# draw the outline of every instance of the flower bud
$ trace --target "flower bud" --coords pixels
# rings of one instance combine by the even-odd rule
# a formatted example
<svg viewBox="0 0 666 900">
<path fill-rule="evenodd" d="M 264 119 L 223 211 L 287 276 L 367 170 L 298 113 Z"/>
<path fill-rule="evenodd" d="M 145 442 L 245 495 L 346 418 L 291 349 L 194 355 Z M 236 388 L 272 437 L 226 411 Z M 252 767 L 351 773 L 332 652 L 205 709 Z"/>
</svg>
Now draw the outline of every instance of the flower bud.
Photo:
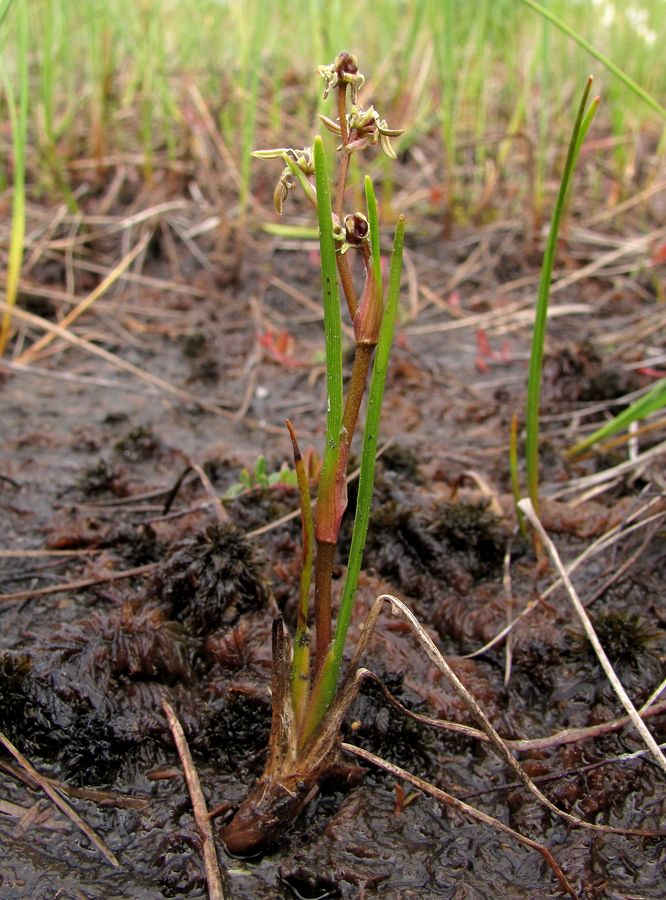
<svg viewBox="0 0 666 900">
<path fill-rule="evenodd" d="M 273 198 L 274 207 L 278 215 L 282 215 L 284 203 L 292 186 L 288 179 L 289 169 L 286 169 L 282 174 L 275 187 Z"/>
<path fill-rule="evenodd" d="M 356 75 L 358 72 L 358 65 L 356 57 L 345 51 L 341 51 L 336 57 L 333 68 L 341 81 L 344 80 L 344 75 Z"/>
<path fill-rule="evenodd" d="M 380 291 L 375 279 L 371 258 L 366 263 L 366 277 L 364 289 L 353 322 L 355 341 L 359 344 L 375 346 L 378 341 L 381 323 L 383 316 L 383 306 Z"/>
</svg>

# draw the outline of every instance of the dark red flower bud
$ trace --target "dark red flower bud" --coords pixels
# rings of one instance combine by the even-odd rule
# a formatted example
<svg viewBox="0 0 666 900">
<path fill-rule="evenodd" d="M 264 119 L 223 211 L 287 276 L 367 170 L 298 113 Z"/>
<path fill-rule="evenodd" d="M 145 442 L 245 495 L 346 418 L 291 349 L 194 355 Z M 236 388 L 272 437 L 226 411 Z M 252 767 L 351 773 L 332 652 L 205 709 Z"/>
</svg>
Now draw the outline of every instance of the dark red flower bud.
<svg viewBox="0 0 666 900">
<path fill-rule="evenodd" d="M 344 74 L 351 75 L 356 75 L 358 72 L 358 65 L 356 57 L 345 51 L 341 51 L 337 56 L 334 65 L 334 69 L 341 80 Z"/>
</svg>

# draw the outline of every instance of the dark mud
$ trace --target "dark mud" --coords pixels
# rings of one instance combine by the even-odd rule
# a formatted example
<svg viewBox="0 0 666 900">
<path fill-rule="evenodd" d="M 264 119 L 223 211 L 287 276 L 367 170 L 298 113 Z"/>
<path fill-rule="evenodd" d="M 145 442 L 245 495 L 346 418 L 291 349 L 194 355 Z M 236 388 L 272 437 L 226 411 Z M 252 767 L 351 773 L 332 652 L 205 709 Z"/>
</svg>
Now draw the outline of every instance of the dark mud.
<svg viewBox="0 0 666 900">
<path fill-rule="evenodd" d="M 73 788 L 106 791 L 69 800 L 120 859 L 116 871 L 1 758 L 2 800 L 42 812 L 33 822 L 0 811 L 0 893 L 3 898 L 193 898 L 206 895 L 199 838 L 161 704 L 167 698 L 183 723 L 218 828 L 262 770 L 270 721 L 270 621 L 279 609 L 293 625 L 298 576 L 300 527 L 296 519 L 259 535 L 253 533 L 298 507 L 289 485 L 253 489 L 224 504 L 230 521 L 220 524 L 196 473 L 183 474 L 192 461 L 202 465 L 220 496 L 264 453 L 271 473 L 289 459 L 288 435 L 275 433 L 288 413 L 304 447 L 320 448 L 324 385 L 318 360 L 320 323 L 309 309 L 267 280 L 272 272 L 316 297 L 316 260 L 260 242 L 236 266 L 223 259 L 215 277 L 190 261 L 192 283 L 210 287 L 211 299 L 134 289 L 89 319 L 89 329 L 117 327 L 104 345 L 227 414 L 166 395 L 78 351 L 64 350 L 31 371 L 3 370 L 0 394 L 4 437 L 0 460 L 0 499 L 6 555 L 0 560 L 2 592 L 9 594 L 98 577 L 99 583 L 0 603 L 0 729 L 44 772 Z M 383 435 L 397 439 L 382 460 L 353 636 L 377 592 L 395 591 L 413 607 L 503 737 L 539 737 L 623 715 L 562 593 L 555 591 L 518 624 L 511 638 L 511 677 L 506 685 L 504 643 L 475 659 L 462 658 L 488 641 L 550 583 L 551 574 L 539 572 L 506 504 L 508 429 L 512 413 L 522 409 L 529 332 L 518 324 L 507 336 L 431 329 L 448 313 L 426 305 L 398 334 L 387 394 Z M 231 898 L 317 897 L 367 898 L 560 897 L 562 892 L 540 856 L 369 769 L 358 784 L 330 780 L 273 851 L 253 860 L 230 859 L 220 847 Z M 390 708 L 375 686 L 365 685 L 349 715 L 343 736 L 457 795 L 549 847 L 582 896 L 661 898 L 666 877 L 666 840 L 595 834 L 572 828 L 538 806 L 485 747 L 461 735 L 427 729 Z M 636 706 L 642 704 L 664 677 L 666 548 L 662 521 L 646 542 L 644 530 L 588 562 L 576 578 L 600 637 Z M 596 739 L 522 754 L 519 758 L 556 804 L 592 822 L 663 831 L 666 797 L 663 776 L 647 757 L 605 762 L 642 747 L 631 729 Z M 544 376 L 544 494 L 555 494 L 570 478 L 612 465 L 610 455 L 570 465 L 561 452 L 572 440 L 565 428 L 580 410 L 646 384 L 649 376 L 606 356 L 595 315 L 554 318 Z M 397 621 L 385 612 L 365 661 L 403 704 L 416 711 L 472 725 L 468 712 Z M 535 269 L 500 226 L 446 243 L 417 231 L 411 249 L 421 279 L 439 291 L 435 260 L 451 273 L 477 240 L 486 243 L 492 265 L 459 289 L 467 313 L 484 314 L 491 302 L 478 298 L 509 264 L 514 279 Z M 658 466 L 618 481 L 612 490 L 572 515 L 550 510 L 550 525 L 565 558 L 572 559 L 609 525 L 659 491 Z M 618 312 L 618 328 L 652 313 L 658 303 L 646 279 Z M 145 271 L 159 278 L 167 263 L 154 246 Z M 664 715 L 650 719 L 656 739 L 666 739 Z M 248 303 L 263 284 L 263 320 Z M 133 579 L 105 580 L 103 576 L 145 566 Z M 511 595 L 503 570 L 510 549 Z M 43 284 L 65 276 L 42 271 Z M 45 549 L 66 555 L 20 555 Z M 274 337 L 287 328 L 292 344 Z M 593 288 L 607 298 L 608 283 Z"/>
</svg>

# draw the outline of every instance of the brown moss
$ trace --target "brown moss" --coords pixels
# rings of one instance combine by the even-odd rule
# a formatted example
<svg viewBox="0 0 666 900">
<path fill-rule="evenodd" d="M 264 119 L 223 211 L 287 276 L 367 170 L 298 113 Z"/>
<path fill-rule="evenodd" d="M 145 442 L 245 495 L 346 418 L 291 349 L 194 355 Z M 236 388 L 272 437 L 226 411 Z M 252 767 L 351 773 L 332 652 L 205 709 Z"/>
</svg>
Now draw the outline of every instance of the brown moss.
<svg viewBox="0 0 666 900">
<path fill-rule="evenodd" d="M 178 543 L 160 567 L 155 578 L 155 590 L 159 598 L 168 605 L 174 618 L 184 623 L 195 634 L 200 635 L 214 631 L 222 625 L 235 623 L 243 612 L 266 608 L 270 596 L 264 573 L 263 563 L 257 550 L 235 526 L 219 525 Z"/>
</svg>

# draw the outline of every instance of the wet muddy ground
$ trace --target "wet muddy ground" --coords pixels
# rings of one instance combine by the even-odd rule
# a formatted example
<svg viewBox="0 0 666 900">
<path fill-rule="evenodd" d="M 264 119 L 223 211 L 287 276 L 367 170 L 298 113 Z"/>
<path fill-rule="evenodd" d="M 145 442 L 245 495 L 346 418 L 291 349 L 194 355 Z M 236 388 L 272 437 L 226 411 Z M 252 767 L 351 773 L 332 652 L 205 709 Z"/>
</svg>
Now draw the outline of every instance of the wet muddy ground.
<svg viewBox="0 0 666 900">
<path fill-rule="evenodd" d="M 321 449 L 324 388 L 316 248 L 251 233 L 242 243 L 204 232 L 197 245 L 203 261 L 170 238 L 167 212 L 142 260 L 141 277 L 125 283 L 75 324 L 74 333 L 180 389 L 180 397 L 84 350 L 55 341 L 37 360 L 12 364 L 41 332 L 27 325 L 0 371 L 0 503 L 4 549 L 0 572 L 0 728 L 42 772 L 67 785 L 69 800 L 121 862 L 117 870 L 27 780 L 8 754 L 0 755 L 0 893 L 5 899 L 205 897 L 200 841 L 161 702 L 168 698 L 183 724 L 217 828 L 262 770 L 270 720 L 270 628 L 277 608 L 294 624 L 300 529 L 297 519 L 265 528 L 298 507 L 294 488 L 285 483 L 239 491 L 241 470 L 265 455 L 269 473 L 289 462 L 289 441 L 281 422 L 290 415 L 304 448 Z M 509 497 L 508 440 L 512 413 L 523 415 L 529 329 L 540 255 L 518 221 L 461 226 L 446 240 L 433 218 L 410 231 L 404 302 L 387 389 L 382 438 L 393 440 L 381 459 L 356 625 L 380 591 L 395 592 L 412 607 L 504 738 L 535 738 L 610 721 L 624 715 L 561 588 L 548 593 L 503 641 L 479 656 L 468 658 L 549 588 L 556 575 L 536 568 L 531 548 L 517 534 Z M 619 474 L 607 490 L 588 498 L 576 480 L 627 460 L 626 446 L 573 464 L 562 456 L 579 430 L 608 416 L 608 402 L 653 382 L 664 360 L 663 267 L 649 264 L 654 247 L 645 247 L 620 274 L 610 267 L 555 291 L 544 375 L 543 520 L 567 562 L 618 525 L 621 539 L 581 563 L 574 579 L 604 646 L 636 706 L 645 702 L 664 677 L 666 559 L 663 454 Z M 253 860 L 232 859 L 220 846 L 230 898 L 562 897 L 562 891 L 540 855 L 367 767 L 362 780 L 329 782 L 273 851 Z M 666 877 L 666 839 L 595 833 L 571 827 L 538 805 L 485 746 L 463 735 L 429 729 L 395 712 L 371 684 L 361 691 L 347 721 L 345 737 L 466 800 L 549 847 L 582 897 L 661 898 Z M 643 747 L 633 730 L 625 727 L 597 738 L 519 754 L 525 767 L 556 805 L 594 823 L 663 832 L 666 797 L 663 775 L 649 756 L 617 760 Z M 364 662 L 408 708 L 470 725 L 470 713 L 387 609 Z M 57 292 L 91 290 L 99 276 L 47 251 L 30 272 L 21 308 L 54 322 L 69 308 Z M 568 278 L 615 244 L 615 231 L 600 251 L 580 215 L 561 247 L 557 278 Z M 127 250 L 113 230 L 85 243 L 80 260 L 108 259 Z M 202 466 L 218 494 L 239 493 L 224 503 L 229 522 L 220 523 L 192 463 Z M 182 201 L 192 235 L 207 211 Z M 659 223 L 649 209 L 627 225 L 648 231 Z M 640 453 L 663 441 L 663 427 L 640 437 Z M 648 720 L 657 739 L 665 740 L 663 712 Z"/>
</svg>

